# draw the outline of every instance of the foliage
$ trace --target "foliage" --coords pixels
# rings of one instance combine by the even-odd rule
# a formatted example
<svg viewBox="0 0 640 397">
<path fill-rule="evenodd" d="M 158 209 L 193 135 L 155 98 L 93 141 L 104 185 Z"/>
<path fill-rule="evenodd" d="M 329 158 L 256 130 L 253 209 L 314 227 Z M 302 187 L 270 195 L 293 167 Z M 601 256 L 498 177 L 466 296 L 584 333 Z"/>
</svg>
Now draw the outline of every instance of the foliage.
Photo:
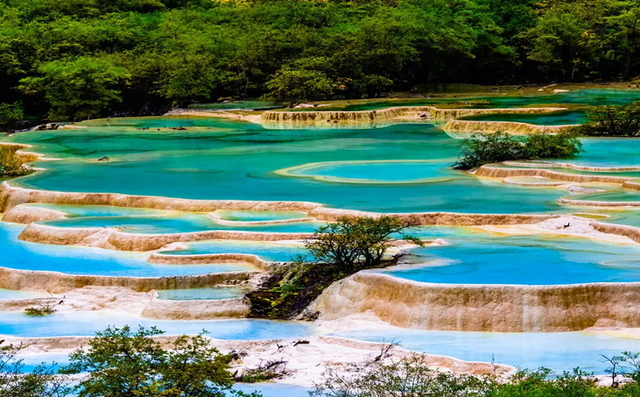
<svg viewBox="0 0 640 397">
<path fill-rule="evenodd" d="M 342 217 L 335 221 L 319 228 L 310 239 L 305 242 L 305 248 L 311 257 L 310 261 L 317 263 L 331 263 L 346 272 L 352 272 L 364 268 L 371 268 L 379 266 L 393 239 L 393 235 L 415 243 L 421 244 L 419 239 L 405 233 L 406 229 L 415 225 L 409 222 L 404 222 L 397 217 L 389 216 L 382 216 L 377 218 L 365 217 Z"/>
<path fill-rule="evenodd" d="M 640 101 L 625 105 L 605 105 L 596 107 L 587 111 L 587 123 L 575 128 L 575 131 L 580 134 L 587 135 L 627 136 L 636 136 L 640 131 Z"/>
<path fill-rule="evenodd" d="M 30 94 L 42 93 L 51 107 L 49 118 L 61 120 L 68 118 L 75 120 L 80 120 L 98 116 L 111 105 L 121 100 L 118 85 L 127 78 L 128 74 L 124 68 L 116 66 L 105 58 L 76 57 L 78 58 L 58 60 L 45 63 L 37 69 L 42 77 L 28 77 L 21 80 L 21 89 Z"/>
<path fill-rule="evenodd" d="M 2 145 L 4 146 L 0 146 L 0 177 L 12 177 L 23 176 L 34 172 L 33 168 L 25 165 L 22 162 L 16 155 L 16 152 L 20 149 L 17 147 L 12 147 Z"/>
<path fill-rule="evenodd" d="M 15 102 L 11 104 L 7 103 L 0 103 L 0 131 L 7 130 L 11 130 L 17 128 L 22 121 L 24 117 L 24 112 L 22 106 L 19 102 Z"/>
<path fill-rule="evenodd" d="M 536 370 L 519 370 L 507 379 L 502 380 L 499 373 L 481 376 L 459 375 L 432 370 L 424 356 L 416 354 L 399 360 L 391 359 L 377 359 L 361 365 L 351 364 L 347 371 L 340 371 L 329 367 L 322 380 L 311 394 L 315 397 L 437 397 L 629 397 L 638 395 L 640 388 L 636 381 L 615 387 L 598 386 L 592 375 L 578 368 L 554 377 L 549 369 L 543 368 Z"/>
<path fill-rule="evenodd" d="M 291 373 L 286 367 L 288 362 L 280 359 L 261 361 L 257 367 L 246 369 L 240 376 L 236 376 L 235 380 L 239 382 L 248 383 L 252 383 L 263 382 L 271 380 L 279 379 Z"/>
<path fill-rule="evenodd" d="M 532 134 L 522 137 L 497 132 L 492 134 L 476 134 L 469 138 L 464 140 L 461 146 L 461 156 L 455 164 L 454 168 L 466 170 L 476 168 L 482 165 L 511 160 L 533 160 L 555 158 L 573 158 L 582 151 L 582 144 L 575 134 L 571 132 L 564 132 L 557 134 L 542 133 Z"/>
<path fill-rule="evenodd" d="M 69 389 L 66 385 L 66 379 L 56 375 L 52 367 L 48 367 L 43 364 L 39 365 L 31 372 L 25 372 L 25 367 L 23 361 L 16 356 L 27 346 L 21 344 L 19 345 L 5 344 L 2 340 L 0 343 L 0 385 L 1 395 L 5 397 L 63 397 L 68 396 Z"/>
<path fill-rule="evenodd" d="M 309 394 L 314 397 L 393 397 L 397 396 L 410 397 L 477 397 L 486 396 L 495 383 L 492 379 L 480 377 L 441 372 L 431 369 L 425 357 L 419 354 L 415 354 L 407 358 L 400 360 L 379 359 L 368 362 L 362 365 L 352 363 L 346 372 L 328 368 L 321 383 L 316 385 L 315 389 Z"/>
<path fill-rule="evenodd" d="M 79 397 L 136 397 L 140 396 L 185 397 L 219 397 L 226 396 L 232 385 L 232 376 L 228 370 L 230 357 L 219 353 L 202 334 L 197 336 L 180 336 L 165 346 L 161 341 L 153 339 L 163 333 L 154 327 L 145 329 L 141 327 L 134 333 L 126 326 L 120 329 L 110 327 L 99 333 L 89 341 L 88 349 L 79 349 L 70 355 L 70 364 L 61 371 L 67 374 L 75 374 L 88 372 L 88 376 L 79 382 L 75 390 Z M 239 392 L 234 392 L 235 395 L 244 395 Z"/>
<path fill-rule="evenodd" d="M 52 314 L 56 312 L 55 303 L 50 300 L 44 300 L 38 306 L 29 307 L 24 310 L 25 314 L 31 316 L 43 316 Z"/>
<path fill-rule="evenodd" d="M 267 280 L 263 282 L 259 289 L 247 295 L 251 303 L 251 317 L 264 317 L 278 319 L 292 318 L 298 315 L 331 284 L 360 270 L 392 265 L 397 263 L 401 254 L 389 258 L 385 256 L 394 238 L 404 239 L 419 245 L 423 244 L 421 240 L 405 232 L 414 224 L 392 216 L 382 216 L 377 218 L 361 217 L 341 217 L 335 222 L 321 227 L 304 243 L 309 257 L 296 257 L 293 263 L 283 266 L 271 274 Z"/>
<path fill-rule="evenodd" d="M 374 97 L 424 84 L 447 82 L 486 84 L 629 79 L 640 74 L 640 3 L 626 0 L 468 0 L 302 1 L 118 0 L 13 0 L 0 2 L 0 103 L 22 102 L 28 115 L 45 115 L 57 119 L 80 119 L 123 112 L 135 114 L 164 109 L 171 105 L 229 97 L 272 97 L 292 103 L 333 97 L 355 98 Z"/>
<path fill-rule="evenodd" d="M 318 71 L 302 70 L 279 70 L 266 84 L 270 92 L 266 98 L 292 105 L 299 101 L 305 101 L 323 99 L 329 98 L 333 92 L 332 81 L 323 73 Z"/>
</svg>

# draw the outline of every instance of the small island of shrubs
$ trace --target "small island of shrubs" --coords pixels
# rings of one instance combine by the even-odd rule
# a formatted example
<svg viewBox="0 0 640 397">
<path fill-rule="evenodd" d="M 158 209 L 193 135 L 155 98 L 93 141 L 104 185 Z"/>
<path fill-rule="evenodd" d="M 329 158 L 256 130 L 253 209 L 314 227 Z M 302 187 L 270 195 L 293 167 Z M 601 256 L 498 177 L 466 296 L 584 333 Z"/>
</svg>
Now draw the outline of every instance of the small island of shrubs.
<svg viewBox="0 0 640 397">
<path fill-rule="evenodd" d="M 486 164 L 495 163 L 512 160 L 566 159 L 575 157 L 582 152 L 582 144 L 574 132 L 564 132 L 556 134 L 544 133 L 532 134 L 524 136 L 509 135 L 501 132 L 491 134 L 475 134 L 471 137 L 464 140 L 461 146 L 461 155 L 458 161 L 452 166 L 456 169 L 465 170 L 474 169 Z"/>
</svg>

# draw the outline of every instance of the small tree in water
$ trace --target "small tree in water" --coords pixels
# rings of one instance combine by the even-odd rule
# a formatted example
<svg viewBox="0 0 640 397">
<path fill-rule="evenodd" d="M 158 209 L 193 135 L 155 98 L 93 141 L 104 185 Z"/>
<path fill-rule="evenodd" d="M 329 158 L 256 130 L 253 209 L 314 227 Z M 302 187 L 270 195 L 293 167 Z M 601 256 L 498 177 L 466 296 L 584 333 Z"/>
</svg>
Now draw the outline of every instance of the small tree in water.
<svg viewBox="0 0 640 397">
<path fill-rule="evenodd" d="M 415 225 L 411 222 L 403 221 L 397 217 L 389 216 L 382 216 L 374 218 L 341 217 L 336 221 L 320 228 L 304 243 L 309 255 L 296 258 L 293 264 L 282 266 L 274 272 L 263 282 L 258 290 L 251 292 L 247 296 L 251 303 L 250 317 L 264 317 L 278 319 L 292 318 L 303 312 L 311 302 L 321 294 L 323 290 L 336 281 L 340 280 L 362 269 L 381 267 L 396 264 L 401 256 L 385 257 L 395 238 L 401 238 L 422 246 L 422 241 L 406 233 L 407 228 Z M 312 318 L 314 313 L 307 313 Z"/>
<path fill-rule="evenodd" d="M 609 105 L 599 106 L 587 111 L 587 122 L 584 124 L 575 128 L 578 133 L 585 135 L 629 136 L 637 136 L 640 131 L 640 101 L 625 105 Z"/>
<path fill-rule="evenodd" d="M 340 217 L 338 221 L 319 228 L 310 239 L 305 242 L 305 247 L 315 263 L 333 264 L 350 273 L 358 268 L 371 268 L 380 266 L 387 251 L 393 239 L 393 235 L 420 245 L 423 243 L 416 237 L 406 234 L 406 229 L 415 225 L 410 222 L 406 222 L 392 216 L 384 216 L 376 218 L 357 217 Z"/>
</svg>

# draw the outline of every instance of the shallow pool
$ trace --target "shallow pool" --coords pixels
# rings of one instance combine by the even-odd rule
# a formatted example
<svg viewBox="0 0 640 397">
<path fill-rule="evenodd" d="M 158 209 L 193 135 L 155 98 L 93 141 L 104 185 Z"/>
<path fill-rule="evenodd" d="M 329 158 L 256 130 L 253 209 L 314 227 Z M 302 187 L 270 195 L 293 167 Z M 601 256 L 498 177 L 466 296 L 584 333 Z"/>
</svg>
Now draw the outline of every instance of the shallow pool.
<svg viewBox="0 0 640 397">
<path fill-rule="evenodd" d="M 196 118 L 190 122 L 203 126 L 185 131 L 167 130 L 137 130 L 134 126 L 160 124 L 172 118 L 142 118 L 123 121 L 109 126 L 89 123 L 87 129 L 28 132 L 14 135 L 7 140 L 34 144 L 35 150 L 63 160 L 38 163 L 48 170 L 16 180 L 11 183 L 40 189 L 85 192 L 110 192 L 201 199 L 312 201 L 335 207 L 394 212 L 439 211 L 512 213 L 563 210 L 555 202 L 562 193 L 551 190 L 539 190 L 523 196 L 519 188 L 502 184 L 498 181 L 482 180 L 448 168 L 458 156 L 459 141 L 452 139 L 440 129 L 428 124 L 395 125 L 387 128 L 356 130 L 269 130 L 255 124 L 216 119 Z M 343 183 L 280 175 L 276 171 L 311 163 L 345 161 L 383 161 L 427 160 L 429 164 L 441 164 L 437 168 L 414 169 L 410 179 L 447 176 L 436 183 L 416 184 L 377 184 Z M 347 170 L 350 178 L 371 178 L 371 169 L 355 169 Z M 385 179 L 405 180 L 402 169 L 394 166 L 386 172 Z M 111 157 L 110 162 L 96 162 L 102 156 Z"/>
<path fill-rule="evenodd" d="M 426 228 L 418 229 L 416 234 L 431 238 L 439 236 L 450 244 L 443 246 L 429 246 L 412 250 L 416 257 L 408 258 L 413 264 L 389 269 L 382 272 L 387 274 L 416 281 L 436 283 L 554 285 L 599 282 L 625 282 L 640 281 L 640 246 L 627 244 L 623 245 L 597 242 L 587 239 L 545 236 L 519 236 L 488 233 L 462 228 Z"/>
<path fill-rule="evenodd" d="M 43 291 L 42 292 L 28 291 L 23 291 L 4 289 L 0 289 L 0 300 L 15 299 L 22 299 L 35 298 L 46 297 L 50 295 Z"/>
<path fill-rule="evenodd" d="M 142 319 L 125 313 L 117 312 L 84 312 L 56 313 L 52 315 L 41 317 L 28 316 L 18 312 L 4 312 L 0 318 L 0 335 L 8 335 L 24 337 L 90 336 L 111 326 L 121 327 L 128 325 L 135 330 L 140 325 L 146 327 L 156 326 L 168 335 L 197 334 L 205 330 L 211 338 L 230 340 L 252 340 L 293 338 L 311 335 L 317 332 L 312 325 L 301 323 L 264 320 L 221 320 L 199 321 L 171 321 Z"/>
<path fill-rule="evenodd" d="M 581 124 L 586 121 L 586 116 L 585 111 L 575 110 L 577 111 L 566 111 L 538 114 L 485 114 L 463 118 L 463 120 L 495 121 L 500 122 L 516 122 L 533 124 L 538 125 L 568 125 Z"/>
<path fill-rule="evenodd" d="M 547 333 L 500 333 L 410 330 L 406 329 L 374 330 L 344 332 L 336 334 L 338 336 L 367 341 L 384 342 L 394 341 L 399 343 L 401 347 L 414 351 L 447 356 L 469 361 L 496 362 L 531 369 L 546 367 L 557 373 L 579 367 L 585 371 L 603 374 L 608 367 L 602 361 L 601 355 L 618 355 L 623 351 L 640 352 L 640 340 L 614 337 L 602 334 L 582 332 Z"/>
<path fill-rule="evenodd" d="M 295 244 L 272 242 L 250 241 L 226 240 L 212 240 L 208 241 L 186 243 L 184 249 L 172 251 L 160 251 L 161 254 L 174 255 L 190 255 L 213 254 L 232 253 L 256 255 L 265 260 L 283 262 L 289 261 L 293 258 L 306 252 L 304 248 L 301 244 Z"/>
<path fill-rule="evenodd" d="M 203 288 L 185 289 L 163 290 L 157 290 L 158 295 L 158 299 L 169 300 L 210 300 L 227 299 L 240 298 L 250 291 L 248 288 L 234 287 L 219 287 L 215 288 Z"/>
<path fill-rule="evenodd" d="M 0 266 L 14 269 L 44 271 L 53 271 L 71 274 L 140 277 L 154 277 L 188 275 L 237 271 L 257 270 L 253 267 L 248 265 L 228 263 L 205 265 L 159 265 L 147 263 L 148 253 L 126 252 L 84 247 L 64 246 L 31 243 L 18 240 L 18 237 L 24 226 L 0 222 L 0 245 L 2 252 L 0 259 Z"/>
</svg>

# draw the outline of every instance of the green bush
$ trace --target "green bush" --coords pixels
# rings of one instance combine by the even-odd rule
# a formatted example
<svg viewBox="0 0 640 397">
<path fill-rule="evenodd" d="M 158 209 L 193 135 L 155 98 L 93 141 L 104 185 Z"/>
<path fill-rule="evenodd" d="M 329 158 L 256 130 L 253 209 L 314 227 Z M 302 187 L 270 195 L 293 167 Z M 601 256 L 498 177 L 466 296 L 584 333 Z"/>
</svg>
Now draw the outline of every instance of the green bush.
<svg viewBox="0 0 640 397">
<path fill-rule="evenodd" d="M 0 103 L 0 131 L 6 131 L 14 129 L 18 127 L 22 121 L 24 117 L 24 112 L 21 104 L 17 102 L 11 104 L 7 103 Z"/>
<path fill-rule="evenodd" d="M 377 218 L 361 217 L 341 217 L 335 222 L 319 228 L 305 243 L 308 256 L 295 258 L 294 262 L 281 267 L 262 283 L 259 289 L 247 295 L 251 303 L 250 317 L 263 317 L 277 319 L 288 319 L 299 315 L 322 291 L 333 283 L 363 269 L 382 267 L 396 264 L 400 256 L 389 257 L 385 256 L 394 238 L 402 238 L 419 245 L 423 242 L 405 232 L 414 224 L 392 216 L 382 216 Z"/>
<path fill-rule="evenodd" d="M 500 131 L 493 134 L 476 134 L 469 138 L 464 140 L 461 146 L 461 156 L 453 166 L 457 169 L 467 170 L 479 167 L 485 164 L 495 163 L 512 160 L 563 159 L 576 157 L 582 150 L 582 144 L 573 132 L 565 132 L 557 134 L 542 133 L 528 135 L 523 137 L 505 134 Z"/>
<path fill-rule="evenodd" d="M 16 155 L 16 153 L 19 149 L 18 147 L 0 146 L 0 177 L 14 177 L 23 176 L 34 172 L 34 168 L 24 165 Z"/>
<path fill-rule="evenodd" d="M 577 133 L 583 135 L 627 136 L 637 136 L 640 131 L 640 101 L 625 105 L 609 105 L 599 106 L 587 111 L 587 122 L 573 130 Z"/>
<path fill-rule="evenodd" d="M 221 355 L 215 347 L 210 346 L 210 340 L 202 335 L 194 336 L 180 336 L 165 344 L 154 338 L 164 333 L 154 327 L 150 328 L 140 327 L 136 333 L 126 326 L 120 329 L 109 327 L 90 340 L 87 347 L 79 349 L 70 355 L 70 364 L 60 372 L 67 374 L 87 373 L 75 388 L 78 397 L 138 397 L 142 396 L 155 397 L 217 397 L 226 396 L 228 391 L 237 396 L 246 395 L 232 390 L 233 378 L 229 371 L 230 355 Z"/>
</svg>

